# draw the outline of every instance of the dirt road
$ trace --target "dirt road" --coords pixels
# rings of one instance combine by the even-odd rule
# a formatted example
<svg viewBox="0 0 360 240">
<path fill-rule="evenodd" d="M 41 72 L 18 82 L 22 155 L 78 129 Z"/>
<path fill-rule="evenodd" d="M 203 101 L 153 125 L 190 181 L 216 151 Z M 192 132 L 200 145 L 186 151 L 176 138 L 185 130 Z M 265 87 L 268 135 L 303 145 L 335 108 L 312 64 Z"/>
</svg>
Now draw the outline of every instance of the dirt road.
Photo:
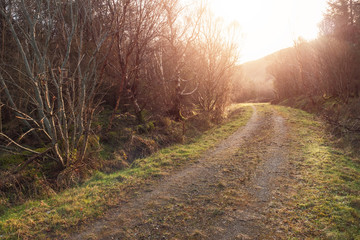
<svg viewBox="0 0 360 240">
<path fill-rule="evenodd" d="M 94 223 L 82 232 L 72 237 L 74 239 L 278 239 L 284 237 L 281 227 L 271 224 L 268 209 L 274 208 L 279 200 L 276 193 L 282 187 L 289 177 L 287 131 L 286 121 L 271 107 L 253 106 L 253 115 L 245 127 L 241 128 L 231 136 L 216 147 L 205 154 L 195 163 L 167 177 L 154 186 L 150 186 L 130 201 L 109 212 L 104 219 Z"/>
</svg>

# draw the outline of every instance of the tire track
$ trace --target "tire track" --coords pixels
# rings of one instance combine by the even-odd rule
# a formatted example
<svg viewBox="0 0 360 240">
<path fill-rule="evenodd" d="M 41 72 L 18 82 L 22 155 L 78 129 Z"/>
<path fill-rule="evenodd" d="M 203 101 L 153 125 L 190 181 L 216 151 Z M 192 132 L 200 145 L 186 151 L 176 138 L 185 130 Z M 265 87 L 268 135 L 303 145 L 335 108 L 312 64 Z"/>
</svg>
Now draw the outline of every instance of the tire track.
<svg viewBox="0 0 360 240">
<path fill-rule="evenodd" d="M 283 147 L 286 140 L 286 129 L 283 118 L 279 116 L 273 111 L 259 113 L 256 107 L 252 105 L 254 112 L 248 123 L 213 149 L 206 152 L 197 162 L 166 178 L 158 184 L 143 192 L 130 202 L 126 203 L 109 213 L 101 220 L 94 223 L 82 232 L 72 237 L 71 239 L 258 239 L 268 227 L 263 225 L 266 208 L 271 200 L 272 192 L 278 183 L 276 179 L 280 174 L 285 174 L 286 154 Z M 248 161 L 239 157 L 239 149 L 246 149 L 251 148 L 262 148 L 258 163 L 252 159 Z M 237 197 L 227 196 L 229 192 Z"/>
</svg>

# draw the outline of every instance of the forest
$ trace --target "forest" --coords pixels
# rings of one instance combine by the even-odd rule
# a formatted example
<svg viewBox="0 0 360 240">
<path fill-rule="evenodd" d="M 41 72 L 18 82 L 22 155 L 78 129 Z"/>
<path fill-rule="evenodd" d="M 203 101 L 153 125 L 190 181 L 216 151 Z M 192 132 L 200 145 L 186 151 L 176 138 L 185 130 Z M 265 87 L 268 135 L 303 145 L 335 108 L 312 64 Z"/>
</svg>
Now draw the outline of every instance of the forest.
<svg viewBox="0 0 360 240">
<path fill-rule="evenodd" d="M 300 38 L 294 41 L 294 47 L 280 51 L 272 56 L 272 62 L 267 69 L 268 73 L 274 77 L 274 83 L 275 102 L 281 102 L 285 100 L 291 105 L 295 105 L 306 110 L 321 113 L 324 118 L 341 134 L 346 133 L 359 133 L 360 129 L 359 114 L 359 90 L 360 70 L 358 66 L 360 59 L 360 27 L 359 23 L 360 15 L 360 2 L 351 0 L 328 1 L 328 9 L 322 21 L 319 25 L 320 32 L 318 38 L 310 42 Z"/>
<path fill-rule="evenodd" d="M 34 201 L 40 201 L 39 205 L 43 206 L 43 201 L 77 186 L 91 186 L 91 180 L 103 181 L 119 171 L 141 175 L 134 170 L 142 164 L 141 160 L 170 146 L 180 146 L 180 151 L 186 152 L 186 144 L 195 143 L 215 127 L 226 126 L 220 131 L 230 132 L 250 118 L 250 110 L 261 109 L 259 115 L 269 116 L 273 113 L 257 103 L 262 102 L 298 108 L 314 114 L 326 122 L 328 129 L 335 137 L 348 139 L 346 143 L 359 155 L 358 146 L 360 137 L 360 2 L 356 0 L 329 0 L 322 21 L 319 25 L 320 34 L 316 40 L 295 39 L 293 47 L 281 50 L 254 62 L 241 64 L 241 28 L 235 23 L 228 24 L 211 12 L 205 1 L 154 0 L 2 0 L 0 6 L 0 216 Z M 180 162 L 194 157 L 173 154 Z M 84 215 L 92 219 L 101 214 L 84 211 Z M 3 228 L 0 224 L 0 231 L 16 232 L 15 227 Z M 144 182 L 134 182 L 130 189 L 143 186 Z M 126 192 L 111 188 L 109 183 L 104 184 L 120 195 Z M 224 139 L 219 132 L 212 132 L 214 138 Z M 233 110 L 238 103 L 245 103 L 244 108 Z M 209 140 L 209 144 L 202 148 L 215 146 L 215 140 Z M 113 192 L 98 192 L 108 198 Z M 234 115 L 244 118 L 235 124 Z M 116 181 L 122 182 L 125 177 L 116 175 Z M 41 232 L 61 231 L 55 227 Z M 71 226 L 80 224 L 81 220 L 74 220 Z M 158 177 L 150 172 L 147 176 Z M 276 121 L 270 126 L 275 129 Z M 269 120 L 263 120 L 264 127 Z M 256 103 L 250 107 L 246 103 Z"/>
<path fill-rule="evenodd" d="M 205 115 L 209 122 L 221 121 L 230 97 L 231 76 L 238 60 L 236 26 L 226 26 L 212 15 L 201 3 L 187 6 L 177 1 L 158 0 L 120 1 L 111 0 L 101 1 L 9 1 L 1 1 L 0 27 L 2 32 L 0 81 L 1 85 L 0 116 L 1 175 L 0 190 L 5 192 L 26 182 L 41 181 L 57 189 L 65 187 L 88 172 L 108 165 L 121 166 L 137 157 L 152 152 L 160 146 L 182 141 L 184 120 L 199 114 Z M 155 139 L 138 136 L 153 131 Z M 30 167 L 34 171 L 24 178 L 22 172 Z M 156 129 L 165 129 L 169 125 L 169 130 L 155 134 Z M 117 162 L 105 162 L 115 157 Z"/>
</svg>

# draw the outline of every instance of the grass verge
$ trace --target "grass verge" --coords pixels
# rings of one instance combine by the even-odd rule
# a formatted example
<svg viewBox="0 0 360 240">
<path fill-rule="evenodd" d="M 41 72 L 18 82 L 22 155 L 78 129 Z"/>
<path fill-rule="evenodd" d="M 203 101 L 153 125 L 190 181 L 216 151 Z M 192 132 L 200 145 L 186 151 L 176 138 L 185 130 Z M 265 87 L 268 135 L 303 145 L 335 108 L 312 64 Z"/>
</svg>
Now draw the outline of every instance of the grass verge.
<svg viewBox="0 0 360 240">
<path fill-rule="evenodd" d="M 240 127 L 245 125 L 252 113 L 251 107 L 244 105 L 238 105 L 237 108 L 243 109 L 235 114 L 224 124 L 213 128 L 197 138 L 191 143 L 182 145 L 180 144 L 165 148 L 154 154 L 146 158 L 136 160 L 130 168 L 111 174 L 106 174 L 99 172 L 93 176 L 90 180 L 80 186 L 69 189 L 59 194 L 43 200 L 35 201 L 29 201 L 22 205 L 8 210 L 0 217 L 0 239 L 25 239 L 66 238 L 68 235 L 68 231 L 74 231 L 82 225 L 104 215 L 106 211 L 112 207 L 116 207 L 120 203 L 129 199 L 146 184 L 157 180 L 163 176 L 168 174 L 175 169 L 195 160 L 207 150 L 211 148 L 230 135 Z"/>
<path fill-rule="evenodd" d="M 360 159 L 342 149 L 337 148 L 333 140 L 326 131 L 325 124 L 319 121 L 312 115 L 303 111 L 284 107 L 277 106 L 276 109 L 287 119 L 290 126 L 291 154 L 291 161 L 297 175 L 296 184 L 294 187 L 296 194 L 293 195 L 292 203 L 288 210 L 281 212 L 286 216 L 293 239 L 360 239 Z"/>
</svg>

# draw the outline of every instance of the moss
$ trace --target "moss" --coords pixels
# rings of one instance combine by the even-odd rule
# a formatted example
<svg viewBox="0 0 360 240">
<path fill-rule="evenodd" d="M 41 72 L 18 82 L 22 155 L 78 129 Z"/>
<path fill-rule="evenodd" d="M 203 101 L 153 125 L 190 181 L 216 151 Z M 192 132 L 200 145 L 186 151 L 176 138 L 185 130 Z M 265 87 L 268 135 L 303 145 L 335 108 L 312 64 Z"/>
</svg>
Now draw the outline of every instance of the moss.
<svg viewBox="0 0 360 240">
<path fill-rule="evenodd" d="M 4 153 L 0 153 L 0 169 L 4 170 L 8 170 L 13 167 L 18 165 L 26 161 L 29 156 L 31 156 L 32 153 L 26 151 L 22 151 L 17 154 Z M 48 148 L 49 147 L 43 147 L 39 148 L 33 150 L 40 153 L 46 151 Z"/>
<path fill-rule="evenodd" d="M 5 153 L 0 155 L 0 169 L 5 170 L 9 169 L 9 167 L 18 165 L 22 163 L 26 160 L 26 156 L 22 155 L 8 154 Z"/>
</svg>

